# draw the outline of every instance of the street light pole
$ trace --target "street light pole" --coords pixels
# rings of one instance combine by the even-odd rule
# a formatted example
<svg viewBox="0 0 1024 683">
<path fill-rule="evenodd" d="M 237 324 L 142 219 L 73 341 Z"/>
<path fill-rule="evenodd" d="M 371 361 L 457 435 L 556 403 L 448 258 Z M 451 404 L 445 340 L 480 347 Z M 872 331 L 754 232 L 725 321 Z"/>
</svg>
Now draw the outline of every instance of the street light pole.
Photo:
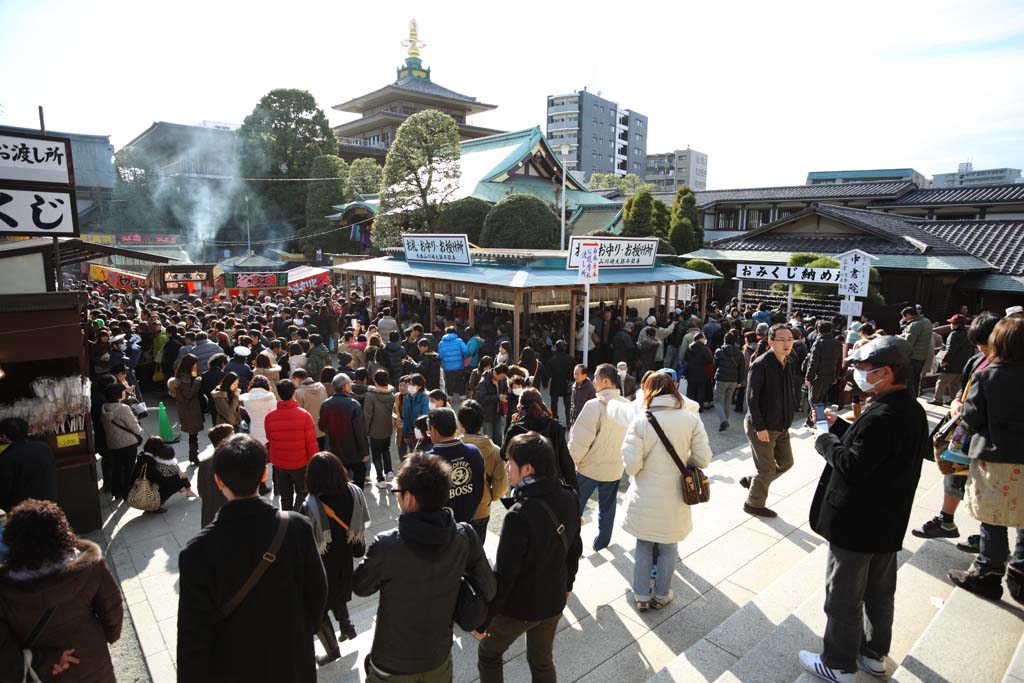
<svg viewBox="0 0 1024 683">
<path fill-rule="evenodd" d="M 247 217 L 246 216 L 247 238 L 247 255 L 252 256 L 251 241 L 250 219 L 249 204 L 249 198 L 247 195 L 245 198 L 246 207 L 246 211 Z"/>
<path fill-rule="evenodd" d="M 561 232 L 560 249 L 564 250 L 566 247 L 566 199 L 567 177 L 568 173 L 567 164 L 567 160 L 570 148 L 568 144 L 562 144 L 560 148 L 562 159 L 562 168 L 563 174 L 561 200 Z"/>
</svg>

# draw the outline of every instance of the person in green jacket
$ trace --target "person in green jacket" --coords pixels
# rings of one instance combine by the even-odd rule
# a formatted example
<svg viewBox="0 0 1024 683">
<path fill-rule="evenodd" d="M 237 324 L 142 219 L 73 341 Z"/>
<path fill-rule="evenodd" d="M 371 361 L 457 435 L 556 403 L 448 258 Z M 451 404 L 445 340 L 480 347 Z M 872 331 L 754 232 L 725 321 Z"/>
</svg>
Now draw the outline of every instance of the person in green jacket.
<svg viewBox="0 0 1024 683">
<path fill-rule="evenodd" d="M 901 312 L 905 324 L 900 335 L 907 340 L 910 346 L 911 364 L 911 373 L 907 387 L 913 397 L 917 397 L 920 393 L 921 379 L 926 364 L 931 363 L 933 350 L 932 343 L 932 323 L 920 312 L 916 308 L 907 306 Z"/>
</svg>

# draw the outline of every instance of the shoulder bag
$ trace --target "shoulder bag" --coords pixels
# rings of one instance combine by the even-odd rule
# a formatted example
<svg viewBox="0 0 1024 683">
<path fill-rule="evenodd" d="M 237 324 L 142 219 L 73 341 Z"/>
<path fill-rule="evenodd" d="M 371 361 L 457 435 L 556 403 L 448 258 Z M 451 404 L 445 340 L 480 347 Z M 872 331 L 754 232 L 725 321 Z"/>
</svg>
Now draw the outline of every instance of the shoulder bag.
<svg viewBox="0 0 1024 683">
<path fill-rule="evenodd" d="M 144 440 L 143 436 L 127 428 L 122 425 L 111 419 L 111 423 L 119 428 L 124 431 L 132 435 L 136 440 L 136 446 L 141 446 Z"/>
<path fill-rule="evenodd" d="M 480 628 L 487 619 L 489 607 L 488 603 L 472 578 L 464 574 L 461 578 L 453 617 L 453 621 L 462 629 L 467 632 L 471 632 Z M 468 523 L 463 522 L 458 525 L 463 529 L 470 542 L 479 545 L 479 538 Z"/>
<path fill-rule="evenodd" d="M 33 655 L 31 649 L 33 647 L 54 613 L 56 608 L 52 607 L 47 609 L 36 624 L 22 647 L 24 663 L 23 683 L 41 683 L 41 680 L 32 666 Z"/>
<path fill-rule="evenodd" d="M 679 457 L 674 447 L 669 440 L 658 422 L 650 410 L 646 410 L 646 416 L 664 446 L 680 471 L 682 476 L 682 491 L 684 502 L 688 505 L 695 505 L 708 502 L 710 498 L 710 481 L 700 468 L 686 466 Z"/>
<path fill-rule="evenodd" d="M 270 566 L 276 561 L 278 553 L 285 537 L 289 522 L 289 516 L 283 511 L 277 511 L 277 525 L 274 537 L 257 565 L 238 591 L 230 600 L 219 608 L 213 615 L 213 622 L 216 623 L 224 620 L 240 605 L 256 585 Z"/>
<path fill-rule="evenodd" d="M 139 476 L 133 483 L 127 496 L 126 501 L 130 507 L 144 511 L 151 512 L 158 510 L 161 505 L 160 492 L 158 486 L 146 477 L 148 467 L 148 463 L 142 465 Z"/>
</svg>

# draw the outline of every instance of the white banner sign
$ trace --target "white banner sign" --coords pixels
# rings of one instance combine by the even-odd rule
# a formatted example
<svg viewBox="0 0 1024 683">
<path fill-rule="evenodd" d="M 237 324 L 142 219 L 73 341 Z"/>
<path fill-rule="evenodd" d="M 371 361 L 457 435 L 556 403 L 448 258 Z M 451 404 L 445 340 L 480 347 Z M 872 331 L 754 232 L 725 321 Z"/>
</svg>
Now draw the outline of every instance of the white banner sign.
<svg viewBox="0 0 1024 683">
<path fill-rule="evenodd" d="M 70 141 L 65 138 L 26 134 L 6 134 L 0 134 L 0 179 L 27 182 L 69 185 L 73 183 L 70 147 Z"/>
<path fill-rule="evenodd" d="M 596 243 L 598 247 L 598 260 L 600 268 L 631 268 L 654 267 L 655 265 L 659 242 L 658 238 L 639 238 L 571 236 L 568 250 L 567 269 L 575 269 L 579 267 L 581 246 L 584 243 Z"/>
<path fill-rule="evenodd" d="M 406 261 L 411 262 L 433 263 L 468 266 L 472 265 L 467 234 L 403 234 L 402 238 Z"/>
<path fill-rule="evenodd" d="M 736 270 L 736 279 L 743 279 L 767 280 L 777 282 L 838 284 L 839 276 L 839 269 L 819 268 L 811 268 L 800 266 L 744 264 L 738 264 Z"/>
<path fill-rule="evenodd" d="M 578 269 L 580 283 L 588 284 L 597 282 L 599 275 L 599 244 L 596 242 L 581 242 L 579 246 Z"/>
<path fill-rule="evenodd" d="M 839 278 L 839 294 L 851 296 L 865 296 L 868 290 L 870 271 L 869 255 L 856 249 L 842 256 L 840 260 L 841 264 Z"/>
<path fill-rule="evenodd" d="M 72 190 L 31 190 L 0 186 L 0 235 L 21 236 L 75 236 L 79 235 L 75 198 Z"/>
</svg>

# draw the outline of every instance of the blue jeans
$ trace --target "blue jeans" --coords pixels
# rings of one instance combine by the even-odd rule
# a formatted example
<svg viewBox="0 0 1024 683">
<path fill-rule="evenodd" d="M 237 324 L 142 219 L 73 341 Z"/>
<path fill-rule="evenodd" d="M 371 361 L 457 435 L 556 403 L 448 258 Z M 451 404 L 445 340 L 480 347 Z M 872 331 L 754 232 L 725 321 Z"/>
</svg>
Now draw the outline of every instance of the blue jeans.
<svg viewBox="0 0 1024 683">
<path fill-rule="evenodd" d="M 657 564 L 657 573 L 654 579 L 654 586 L 653 597 L 660 599 L 664 599 L 668 597 L 671 587 L 671 583 L 678 557 L 677 544 L 665 544 L 637 539 L 635 553 L 633 589 L 635 601 L 648 601 L 652 598 L 651 583 L 652 579 L 651 572 L 655 547 L 658 551 Z"/>
<path fill-rule="evenodd" d="M 1011 556 L 1008 540 L 1008 527 L 980 523 L 980 536 L 979 553 L 976 564 L 987 570 L 1005 573 L 1008 561 L 1010 566 L 1019 571 L 1024 571 L 1024 529 L 1016 529 L 1015 547 Z"/>
<path fill-rule="evenodd" d="M 594 541 L 593 546 L 595 550 L 600 550 L 608 546 L 611 538 L 614 523 L 617 501 L 616 495 L 618 490 L 619 481 L 597 481 L 577 472 L 579 488 L 580 510 L 582 515 L 591 496 L 596 488 L 598 495 L 598 534 Z"/>
</svg>

